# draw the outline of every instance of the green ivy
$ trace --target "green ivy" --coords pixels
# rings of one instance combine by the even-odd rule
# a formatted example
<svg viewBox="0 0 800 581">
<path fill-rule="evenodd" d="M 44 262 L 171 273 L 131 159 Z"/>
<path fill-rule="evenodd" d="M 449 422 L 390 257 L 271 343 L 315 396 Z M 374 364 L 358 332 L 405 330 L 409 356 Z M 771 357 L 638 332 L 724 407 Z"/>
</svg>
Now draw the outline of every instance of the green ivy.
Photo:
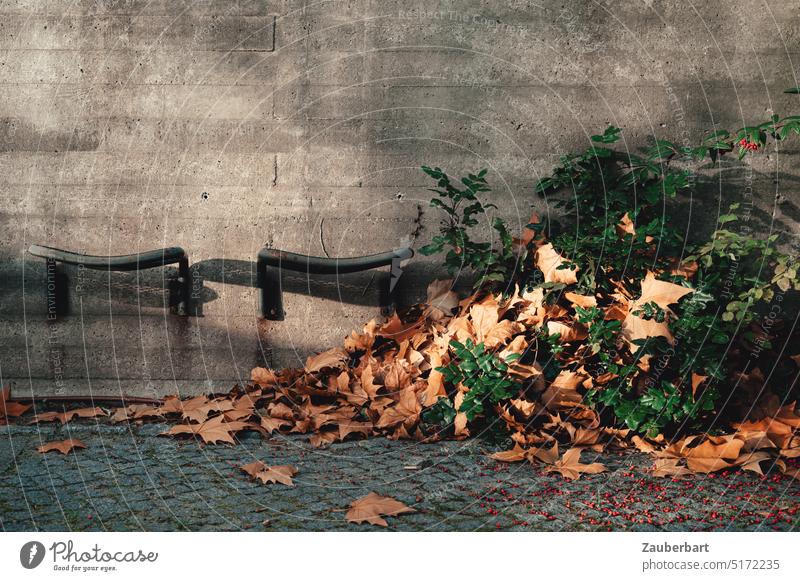
<svg viewBox="0 0 800 581">
<path fill-rule="evenodd" d="M 463 344 L 453 339 L 450 344 L 455 356 L 449 365 L 437 368 L 443 375 L 444 380 L 452 385 L 462 384 L 469 389 L 457 411 L 465 414 L 468 420 L 473 420 L 476 416 L 485 412 L 484 403 L 495 404 L 513 397 L 519 390 L 518 385 L 507 376 L 508 362 L 518 359 L 519 355 L 514 354 L 503 360 L 494 353 L 486 351 L 483 343 L 474 344 L 471 339 L 467 339 Z"/>
</svg>

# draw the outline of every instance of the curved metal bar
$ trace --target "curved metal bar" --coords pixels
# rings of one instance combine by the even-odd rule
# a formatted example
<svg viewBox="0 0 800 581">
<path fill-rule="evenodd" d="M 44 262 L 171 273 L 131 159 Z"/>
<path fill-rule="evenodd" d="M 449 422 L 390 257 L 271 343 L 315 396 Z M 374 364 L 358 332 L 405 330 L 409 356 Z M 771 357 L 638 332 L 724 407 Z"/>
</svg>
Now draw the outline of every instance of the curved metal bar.
<svg viewBox="0 0 800 581">
<path fill-rule="evenodd" d="M 261 313 L 264 318 L 270 320 L 284 320 L 282 296 L 281 273 L 283 269 L 312 274 L 344 274 L 369 270 L 390 265 L 389 279 L 385 289 L 381 288 L 381 304 L 388 309 L 394 305 L 394 293 L 397 282 L 402 273 L 402 262 L 413 257 L 413 249 L 406 247 L 386 252 L 367 256 L 348 258 L 327 258 L 310 256 L 268 248 L 264 248 L 259 251 L 257 261 L 257 269 L 258 285 L 261 290 Z"/>
<path fill-rule="evenodd" d="M 66 264 L 81 265 L 87 268 L 112 271 L 128 271 L 152 268 L 177 263 L 189 257 L 182 247 L 172 247 L 156 250 L 147 251 L 131 255 L 105 256 L 87 255 L 50 247 L 37 245 L 31 245 L 28 249 L 29 253 L 37 257 L 54 260 Z"/>
<path fill-rule="evenodd" d="M 378 254 L 351 258 L 330 258 L 310 256 L 268 248 L 263 248 L 258 254 L 258 261 L 259 271 L 264 266 L 271 266 L 289 270 L 314 274 L 344 274 L 362 271 L 389 265 L 395 260 L 405 260 L 413 257 L 413 250 L 409 248 L 402 248 Z"/>
<path fill-rule="evenodd" d="M 178 263 L 178 282 L 180 298 L 177 308 L 179 315 L 188 315 L 191 287 L 188 253 L 181 247 L 170 247 L 158 250 L 153 250 L 131 255 L 106 256 L 87 255 L 46 246 L 32 245 L 27 249 L 31 255 L 46 259 L 47 263 L 47 290 L 48 318 L 55 319 L 56 314 L 64 311 L 65 302 L 59 298 L 62 294 L 58 280 L 62 277 L 57 271 L 57 263 L 76 265 L 95 270 L 114 271 L 130 271 L 146 269 Z"/>
</svg>

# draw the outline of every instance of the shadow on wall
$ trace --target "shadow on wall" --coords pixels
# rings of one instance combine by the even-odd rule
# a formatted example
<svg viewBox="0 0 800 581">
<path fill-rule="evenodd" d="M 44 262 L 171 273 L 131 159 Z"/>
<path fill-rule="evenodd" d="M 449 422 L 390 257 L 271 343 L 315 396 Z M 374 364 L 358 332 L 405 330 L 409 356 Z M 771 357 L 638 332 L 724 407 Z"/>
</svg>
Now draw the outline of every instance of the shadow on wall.
<svg viewBox="0 0 800 581">
<path fill-rule="evenodd" d="M 173 267 L 135 273 L 127 272 L 100 272 L 63 264 L 58 273 L 60 280 L 57 286 L 62 294 L 58 297 L 59 315 L 103 315 L 111 312 L 115 314 L 135 314 L 143 310 L 169 309 L 173 312 L 180 299 L 177 285 L 178 269 Z M 282 290 L 286 293 L 311 296 L 340 303 L 380 307 L 380 288 L 387 273 L 383 269 L 337 275 L 324 275 L 285 271 L 282 277 Z M 200 261 L 191 265 L 191 316 L 203 316 L 203 307 L 221 298 L 219 293 L 205 284 L 209 282 L 258 289 L 255 261 L 219 258 Z M 26 264 L 26 309 L 30 314 L 47 314 L 46 267 L 41 261 L 31 261 Z M 425 298 L 414 294 L 414 282 L 432 277 L 429 265 L 411 263 L 404 267 L 403 274 L 397 282 L 396 295 L 398 307 L 415 303 Z M 12 283 L 9 292 L 23 288 L 9 276 L 6 282 Z M 253 316 L 258 314 L 254 304 Z"/>
</svg>

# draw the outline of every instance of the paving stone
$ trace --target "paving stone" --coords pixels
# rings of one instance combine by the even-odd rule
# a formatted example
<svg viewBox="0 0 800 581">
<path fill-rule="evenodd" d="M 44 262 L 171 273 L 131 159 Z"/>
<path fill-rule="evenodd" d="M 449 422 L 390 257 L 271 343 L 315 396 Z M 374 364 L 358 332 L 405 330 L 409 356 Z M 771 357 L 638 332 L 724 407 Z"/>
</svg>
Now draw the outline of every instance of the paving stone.
<svg viewBox="0 0 800 581">
<path fill-rule="evenodd" d="M 584 461 L 602 461 L 610 471 L 571 482 L 527 464 L 502 464 L 486 456 L 499 446 L 479 439 L 430 445 L 374 439 L 342 443 L 320 451 L 310 446 L 305 437 L 244 438 L 239 446 L 204 446 L 192 441 L 158 437 L 166 425 L 157 423 L 131 426 L 76 422 L 65 425 L 5 426 L 0 436 L 7 443 L 0 447 L 0 526 L 4 531 L 103 530 L 134 531 L 191 530 L 372 530 L 376 527 L 348 524 L 344 516 L 349 503 L 371 491 L 393 496 L 418 512 L 389 519 L 390 529 L 418 531 L 483 530 L 631 530 L 646 531 L 735 530 L 796 530 L 800 503 L 800 483 L 778 474 L 764 477 L 742 472 L 721 473 L 678 480 L 653 478 L 645 473 L 652 460 L 639 452 L 604 454 Z M 294 487 L 263 485 L 249 479 L 239 466 L 258 459 L 275 464 L 293 464 L 299 468 Z M 66 456 L 35 452 L 40 443 L 66 437 L 80 437 L 89 447 Z"/>
</svg>

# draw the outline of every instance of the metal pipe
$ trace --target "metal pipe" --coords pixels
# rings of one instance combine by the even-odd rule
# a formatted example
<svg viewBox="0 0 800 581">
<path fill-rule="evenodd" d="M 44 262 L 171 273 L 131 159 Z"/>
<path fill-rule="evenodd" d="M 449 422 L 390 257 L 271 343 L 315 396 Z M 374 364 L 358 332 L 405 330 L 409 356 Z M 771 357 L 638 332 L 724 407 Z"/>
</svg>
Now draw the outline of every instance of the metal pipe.
<svg viewBox="0 0 800 581">
<path fill-rule="evenodd" d="M 73 396 L 50 396 L 28 397 L 13 397 L 8 399 L 8 401 L 24 403 L 45 402 L 49 401 L 65 403 L 74 402 L 86 403 L 99 402 L 109 403 L 114 402 L 118 402 L 124 405 L 137 404 L 158 404 L 163 403 L 163 399 L 140 397 L 116 396 L 94 396 L 77 395 Z"/>
<path fill-rule="evenodd" d="M 352 258 L 329 258 L 309 256 L 264 247 L 259 251 L 257 259 L 257 279 L 261 297 L 261 316 L 269 320 L 284 320 L 282 296 L 282 286 L 280 273 L 283 269 L 311 274 L 344 274 L 374 269 L 391 264 L 392 268 L 387 284 L 387 291 L 381 293 L 382 301 L 393 302 L 395 284 L 401 273 L 400 263 L 414 256 L 413 250 L 407 247 L 395 249 L 384 253 Z"/>
<path fill-rule="evenodd" d="M 55 319 L 55 314 L 64 311 L 66 303 L 59 295 L 60 285 L 58 278 L 58 263 L 76 265 L 95 270 L 112 271 L 133 271 L 165 266 L 171 264 L 178 263 L 178 287 L 179 297 L 177 307 L 178 315 L 189 315 L 191 294 L 191 276 L 188 255 L 182 247 L 171 247 L 128 255 L 104 256 L 88 255 L 40 245 L 32 245 L 27 249 L 31 255 L 47 259 L 47 292 L 48 318 Z M 55 313 L 51 315 L 51 300 L 54 301 Z M 68 286 L 64 285 L 65 292 Z"/>
<path fill-rule="evenodd" d="M 258 254 L 258 266 L 260 271 L 264 265 L 300 272 L 307 272 L 311 274 L 344 274 L 367 270 L 391 264 L 393 260 L 405 260 L 413 257 L 413 250 L 409 248 L 402 248 L 378 254 L 351 258 L 327 258 L 310 256 L 268 248 L 263 248 Z"/>
<path fill-rule="evenodd" d="M 31 245 L 28 249 L 29 253 L 35 256 L 67 264 L 80 265 L 91 269 L 113 271 L 131 271 L 163 266 L 170 264 L 178 263 L 183 260 L 188 260 L 188 255 L 182 247 L 172 247 L 129 255 L 107 256 L 89 255 L 67 251 L 51 247 L 36 245 Z"/>
</svg>

